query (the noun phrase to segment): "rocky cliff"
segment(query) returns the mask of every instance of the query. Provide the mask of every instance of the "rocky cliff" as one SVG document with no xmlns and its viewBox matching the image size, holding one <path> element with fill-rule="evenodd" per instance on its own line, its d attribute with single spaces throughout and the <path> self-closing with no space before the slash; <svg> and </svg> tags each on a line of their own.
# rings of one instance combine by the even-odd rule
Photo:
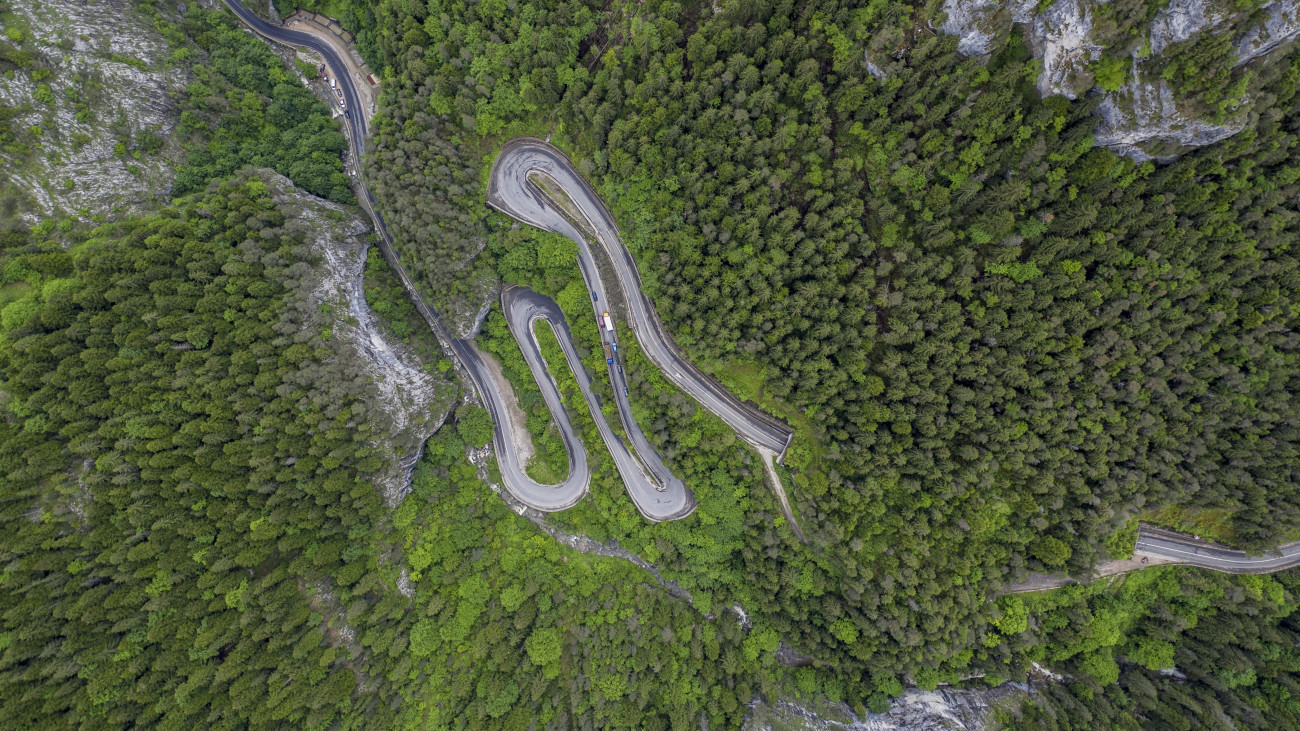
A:
<svg viewBox="0 0 1300 731">
<path fill-rule="evenodd" d="M 867 714 L 863 717 L 856 716 L 843 703 L 811 708 L 783 701 L 774 705 L 756 704 L 745 728 L 751 731 L 769 731 L 792 728 L 820 731 L 973 731 L 990 727 L 991 711 L 1005 699 L 1021 696 L 1031 690 L 1030 686 L 1019 683 L 1005 683 L 996 687 L 976 690 L 941 688 L 931 691 L 913 688 L 891 702 L 890 710 L 883 714 Z"/>
<path fill-rule="evenodd" d="M 310 247 L 319 257 L 318 265 L 303 273 L 289 306 L 287 334 L 298 342 L 308 341 L 315 333 L 327 332 L 330 344 L 340 357 L 328 360 L 322 371 L 313 375 L 319 390 L 322 383 L 341 388 L 343 384 L 360 382 L 365 413 L 353 415 L 373 422 L 385 436 L 382 445 L 384 469 L 375 481 L 389 506 L 396 507 L 409 490 L 409 476 L 426 439 L 442 425 L 455 395 L 455 387 L 421 361 L 411 348 L 386 336 L 365 298 L 366 235 L 371 227 L 356 208 L 330 203 L 293 187 L 289 180 L 268 171 L 264 173 L 274 186 L 277 199 L 290 205 L 295 214 L 293 225 L 302 227 Z"/>
<path fill-rule="evenodd" d="M 101 0 L 46 0 L 20 4 L 0 13 L 0 223 L 43 231 L 117 219 L 167 203 L 183 150 L 171 132 L 182 116 L 168 100 L 194 81 L 177 61 L 179 55 L 155 27 L 128 4 Z M 379 427 L 385 468 L 376 485 L 394 507 L 408 489 L 408 477 L 424 440 L 442 423 L 455 390 L 444 378 L 430 372 L 409 346 L 386 336 L 365 298 L 364 270 L 369 223 L 356 208 L 332 204 L 294 187 L 287 179 L 268 171 L 261 173 L 279 201 L 294 209 L 294 222 L 319 257 L 317 265 L 301 271 L 278 331 L 297 343 L 323 336 L 336 352 L 312 378 L 329 385 L 321 393 L 346 386 L 363 392 L 364 413 L 354 413 L 354 419 L 367 418 Z"/>
<path fill-rule="evenodd" d="M 958 48 L 967 55 L 988 56 L 998 51 L 1011 31 L 1019 30 L 1042 67 L 1037 85 L 1042 96 L 1059 95 L 1073 99 L 1088 92 L 1105 95 L 1099 108 L 1098 144 L 1138 159 L 1171 157 L 1188 148 L 1213 143 L 1238 132 L 1250 123 L 1251 84 L 1275 52 L 1284 51 L 1300 34 L 1300 0 L 1275 0 L 1265 3 L 1233 3 L 1226 0 L 1171 0 L 1163 7 L 1134 0 L 1051 0 L 1040 3 L 1023 0 L 944 0 L 942 30 L 958 37 Z"/>
</svg>

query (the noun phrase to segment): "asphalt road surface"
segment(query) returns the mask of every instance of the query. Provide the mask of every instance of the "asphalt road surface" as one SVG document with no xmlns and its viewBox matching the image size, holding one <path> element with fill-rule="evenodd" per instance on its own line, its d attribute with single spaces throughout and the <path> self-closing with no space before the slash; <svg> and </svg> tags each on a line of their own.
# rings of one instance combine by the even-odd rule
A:
<svg viewBox="0 0 1300 731">
<path fill-rule="evenodd" d="M 1300 541 L 1285 544 L 1261 556 L 1250 556 L 1242 551 L 1206 541 L 1202 539 L 1141 523 L 1133 556 L 1129 559 L 1109 561 L 1098 564 L 1093 576 L 1097 578 L 1116 575 L 1153 566 L 1179 564 L 1236 574 L 1258 574 L 1275 572 L 1300 565 Z M 1004 590 L 1011 593 L 1044 591 L 1076 583 L 1075 578 L 1059 575 L 1031 574 L 1027 580 L 1007 585 Z"/>
<path fill-rule="evenodd" d="M 623 397 L 619 409 L 635 429 L 627 430 L 637 448 L 640 462 L 608 424 L 591 381 L 577 353 L 564 315 L 554 300 L 525 287 L 510 287 L 502 293 L 502 307 L 512 333 L 520 344 L 524 357 L 561 432 L 570 460 L 570 475 L 560 486 L 540 485 L 527 476 L 519 462 L 516 445 L 510 440 L 497 452 L 503 478 L 508 469 L 515 474 L 512 492 L 527 504 L 574 504 L 585 494 L 589 478 L 585 452 L 568 419 L 561 396 L 542 356 L 533 329 L 535 323 L 542 320 L 552 327 L 570 368 L 629 494 L 642 514 L 652 521 L 672 520 L 689 514 L 697 506 L 689 489 L 667 469 L 630 417 L 630 407 Z M 498 401 L 503 397 L 491 388 L 488 400 Z M 495 407 L 504 411 L 505 403 L 497 403 Z"/>
<path fill-rule="evenodd" d="M 1249 556 L 1242 551 L 1211 543 L 1173 532 L 1141 525 L 1134 554 L 1231 573 L 1266 573 L 1280 570 L 1300 564 L 1300 542 L 1290 543 L 1262 556 Z"/>
<path fill-rule="evenodd" d="M 644 296 L 635 263 L 620 238 L 616 224 L 600 198 L 562 152 L 539 139 L 522 138 L 506 142 L 491 171 L 487 200 L 489 204 L 523 223 L 570 237 L 578 244 L 580 271 L 597 297 L 595 311 L 604 312 L 599 303 L 608 303 L 596 265 L 584 236 L 529 180 L 530 173 L 539 172 L 548 175 L 570 196 L 610 259 L 628 306 L 629 323 L 646 355 L 666 376 L 753 445 L 782 456 L 792 432 L 786 425 L 737 398 L 686 360 L 669 338 L 649 300 Z M 622 392 L 616 379 L 616 393 Z"/>
<path fill-rule="evenodd" d="M 524 138 L 507 142 L 492 169 L 488 195 L 489 204 L 522 222 L 570 237 L 578 243 L 581 271 L 597 297 L 593 304 L 594 313 L 608 300 L 584 237 L 526 179 L 532 170 L 548 174 L 568 192 L 610 257 L 630 308 L 630 324 L 646 354 L 676 383 L 758 448 L 782 455 L 792 434 L 787 426 L 736 398 L 680 356 L 642 291 L 634 260 L 621 242 L 616 225 L 601 200 L 560 151 L 540 140 Z M 424 301 L 395 253 L 382 215 L 373 209 L 374 198 L 360 182 L 365 198 L 358 200 L 376 220 L 380 250 L 412 298 L 419 313 L 469 375 L 494 418 L 494 441 L 504 483 L 518 499 L 540 510 L 562 510 L 580 501 L 589 483 L 585 454 L 563 409 L 546 400 L 564 435 L 570 458 L 570 475 L 560 486 L 542 486 L 529 478 L 511 455 L 516 455 L 504 411 L 504 398 L 473 342 L 452 338 L 435 311 Z M 632 420 L 623 393 L 622 371 L 616 368 L 610 372 L 624 427 L 644 463 L 627 462 L 619 455 L 629 453 L 617 436 L 613 437 L 589 388 L 582 388 L 637 507 L 651 520 L 668 520 L 689 515 L 695 504 L 687 489 L 667 471 Z M 1136 546 L 1136 555 L 1234 573 L 1265 573 L 1300 565 L 1300 542 L 1288 544 L 1265 556 L 1251 557 L 1240 551 L 1143 525 Z M 321 54 L 335 73 L 349 109 L 348 133 L 359 161 L 364 150 L 365 124 L 357 93 L 343 62 L 329 45 L 311 35 L 266 23 L 234 0 L 222 1 L 258 34 L 276 42 L 307 47 Z M 587 377 L 573 353 L 568 327 L 554 302 L 528 290 L 509 290 L 502 295 L 505 311 L 532 312 L 551 323 L 581 386 Z M 526 356 L 537 347 L 528 326 L 528 337 L 521 338 L 515 319 L 510 324 Z M 551 379 L 533 371 L 544 394 Z"/>
</svg>

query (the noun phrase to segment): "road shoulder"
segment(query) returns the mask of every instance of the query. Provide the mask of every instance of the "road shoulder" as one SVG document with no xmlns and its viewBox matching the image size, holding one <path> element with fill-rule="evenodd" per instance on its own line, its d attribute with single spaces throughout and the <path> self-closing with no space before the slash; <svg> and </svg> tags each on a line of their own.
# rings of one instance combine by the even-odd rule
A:
<svg viewBox="0 0 1300 731">
<path fill-rule="evenodd" d="M 534 454 L 534 447 L 526 426 L 527 418 L 519 404 L 513 386 L 506 378 L 500 365 L 491 355 L 476 347 L 474 349 L 494 383 L 505 411 L 506 430 L 514 448 L 521 469 L 526 468 Z"/>
<path fill-rule="evenodd" d="M 347 42 L 330 28 L 338 22 L 324 16 L 300 10 L 285 18 L 282 27 L 311 35 L 330 45 L 343 61 L 346 67 L 343 71 L 349 75 L 358 94 L 362 99 L 361 109 L 368 129 L 377 107 L 377 102 L 380 90 L 377 77 L 359 56 L 351 43 Z M 321 19 L 328 21 L 330 25 L 322 25 Z M 341 72 L 334 68 L 333 73 Z"/>
</svg>

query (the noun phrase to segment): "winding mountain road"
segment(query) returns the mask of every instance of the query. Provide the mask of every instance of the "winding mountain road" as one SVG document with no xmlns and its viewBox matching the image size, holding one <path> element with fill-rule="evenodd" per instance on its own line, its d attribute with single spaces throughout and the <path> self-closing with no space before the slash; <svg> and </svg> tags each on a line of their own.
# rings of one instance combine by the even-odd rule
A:
<svg viewBox="0 0 1300 731">
<path fill-rule="evenodd" d="M 694 497 L 683 481 L 670 472 L 632 417 L 621 366 L 610 365 L 619 414 L 636 456 L 608 424 L 590 379 L 577 355 L 566 320 L 555 301 L 526 288 L 509 288 L 502 293 L 502 309 L 562 435 L 571 468 L 565 480 L 557 485 L 542 485 L 526 474 L 526 446 L 520 441 L 530 439 L 524 423 L 516 423 L 513 395 L 496 366 L 469 340 L 453 337 L 435 310 L 426 303 L 398 258 L 382 215 L 374 208 L 375 198 L 361 181 L 356 182 L 364 194 L 357 201 L 373 217 L 379 237 L 379 249 L 411 297 L 419 313 L 447 349 L 480 396 L 494 423 L 494 445 L 504 486 L 521 502 L 543 512 L 554 512 L 575 506 L 587 492 L 591 478 L 586 452 L 569 419 L 554 380 L 550 377 L 533 333 L 532 324 L 541 319 L 551 326 L 633 502 L 646 519 L 658 522 L 686 517 L 697 507 Z M 310 48 L 324 57 L 334 73 L 349 109 L 355 111 L 346 118 L 346 129 L 358 164 L 364 151 L 366 127 L 354 82 L 334 48 L 313 35 L 273 25 L 257 17 L 237 0 L 222 0 L 254 32 L 273 42 Z M 593 291 L 604 293 L 598 276 L 587 280 Z M 613 334 L 602 330 L 602 336 L 613 342 Z M 580 241 L 577 231 L 563 232 Z M 595 274 L 594 266 L 582 272 Z"/>
<path fill-rule="evenodd" d="M 630 421 L 633 428 L 628 431 L 637 447 L 638 460 L 608 424 L 590 379 L 577 353 L 564 315 L 555 301 L 526 287 L 510 287 L 503 292 L 501 300 L 507 323 L 520 346 L 526 361 L 560 430 L 570 461 L 570 475 L 558 486 L 542 485 L 529 478 L 520 463 L 520 446 L 500 429 L 503 442 L 498 449 L 498 460 L 503 477 L 511 473 L 511 491 L 522 501 L 532 506 L 553 505 L 561 507 L 537 508 L 558 510 L 576 503 L 586 491 L 589 481 L 586 453 L 570 422 L 557 386 L 542 356 L 533 328 L 537 322 L 545 322 L 552 328 L 603 440 L 630 495 L 643 516 L 652 521 L 672 520 L 689 514 L 697 504 L 682 480 L 671 474 L 630 417 L 630 407 L 625 398 L 620 399 L 620 414 L 626 413 L 625 428 Z M 508 408 L 504 402 L 503 387 L 484 390 L 485 400 L 493 402 L 493 411 L 500 410 L 504 415 Z M 514 434 L 528 435 L 526 430 L 512 429 Z M 494 423 L 501 423 L 494 412 Z"/>
<path fill-rule="evenodd" d="M 365 125 L 360 96 L 353 84 L 344 61 L 330 45 L 316 36 L 303 32 L 291 30 L 267 22 L 242 5 L 241 0 L 221 0 L 229 9 L 254 32 L 268 39 L 287 45 L 309 48 L 322 56 L 339 82 L 348 112 L 344 120 L 350 138 L 355 146 L 357 161 L 364 153 Z"/>
<path fill-rule="evenodd" d="M 1139 535 L 1135 548 L 1135 555 L 1159 559 L 1165 562 L 1196 566 L 1229 573 L 1268 573 L 1300 565 L 1300 542 L 1287 543 L 1262 556 L 1249 556 L 1242 551 L 1151 526 L 1143 525 L 1139 527 Z"/>
<path fill-rule="evenodd" d="M 419 313 L 472 382 L 492 415 L 498 462 L 506 487 L 522 502 L 543 511 L 563 510 L 579 502 L 590 484 L 586 454 L 566 414 L 532 332 L 532 324 L 541 318 L 551 325 L 636 506 L 649 520 L 672 520 L 689 514 L 696 506 L 688 489 L 663 466 L 636 426 L 623 393 L 622 369 L 610 368 L 620 415 L 640 460 L 635 459 L 609 427 L 575 351 L 564 316 L 552 299 L 523 288 L 506 289 L 501 298 L 508 322 L 562 432 L 570 460 L 570 475 L 558 486 L 540 485 L 526 475 L 514 442 L 508 407 L 494 374 L 472 341 L 453 338 L 435 311 L 424 300 L 393 250 L 391 237 L 368 189 L 358 180 L 357 185 L 365 195 L 357 200 L 376 223 L 379 249 L 407 291 Z M 642 291 L 634 260 L 621 242 L 616 224 L 600 198 L 560 151 L 539 139 L 523 138 L 506 143 L 491 171 L 488 204 L 524 223 L 571 237 L 578 245 L 580 269 L 596 297 L 595 311 L 609 301 L 583 234 L 529 181 L 533 174 L 545 175 L 562 187 L 611 260 L 629 308 L 630 325 L 647 355 L 667 376 L 756 447 L 766 460 L 783 455 L 792 433 L 787 426 L 736 398 L 680 355 Z M 1300 542 L 1289 543 L 1264 556 L 1252 557 L 1241 551 L 1142 524 L 1132 562 L 1132 568 L 1142 568 L 1143 557 L 1156 563 L 1177 563 L 1233 573 L 1267 573 L 1300 565 Z M 323 56 L 335 72 L 351 113 L 345 126 L 358 163 L 364 151 L 366 126 L 352 79 L 334 49 L 316 37 L 267 23 L 243 7 L 239 0 L 221 1 L 256 33 L 273 42 L 310 48 Z M 1036 577 L 1032 581 L 1006 587 L 1008 591 L 1035 591 L 1073 583 L 1068 577 Z M 777 480 L 778 498 L 785 499 Z"/>
<path fill-rule="evenodd" d="M 536 138 L 519 138 L 506 143 L 493 166 L 489 180 L 487 200 L 491 206 L 528 225 L 570 237 L 579 245 L 579 268 L 602 302 L 609 302 L 600 289 L 599 272 L 585 238 L 573 224 L 529 178 L 540 173 L 554 181 L 578 208 L 577 213 L 608 255 L 628 306 L 628 321 L 646 355 L 675 384 L 725 422 L 748 442 L 777 456 L 783 455 L 792 433 L 789 427 L 732 395 L 716 381 L 700 371 L 681 354 L 665 330 L 648 298 L 644 295 L 635 262 L 621 240 L 616 223 L 601 199 L 560 150 Z"/>
</svg>

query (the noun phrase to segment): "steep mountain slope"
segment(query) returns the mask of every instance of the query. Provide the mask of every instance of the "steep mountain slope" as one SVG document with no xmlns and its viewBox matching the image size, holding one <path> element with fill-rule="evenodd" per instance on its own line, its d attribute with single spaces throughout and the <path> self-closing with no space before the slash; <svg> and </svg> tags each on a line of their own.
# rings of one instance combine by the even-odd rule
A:
<svg viewBox="0 0 1300 731">
<path fill-rule="evenodd" d="M 107 214 L 115 205 L 137 210 L 169 189 L 182 154 L 178 136 L 172 134 L 180 118 L 171 96 L 183 91 L 188 80 L 185 69 L 172 61 L 172 50 L 145 15 L 122 3 L 51 0 L 39 3 L 9 2 L 0 7 L 4 36 L 0 38 L 0 176 L 1 206 L 6 216 L 18 215 L 31 224 L 57 213 Z"/>
</svg>

